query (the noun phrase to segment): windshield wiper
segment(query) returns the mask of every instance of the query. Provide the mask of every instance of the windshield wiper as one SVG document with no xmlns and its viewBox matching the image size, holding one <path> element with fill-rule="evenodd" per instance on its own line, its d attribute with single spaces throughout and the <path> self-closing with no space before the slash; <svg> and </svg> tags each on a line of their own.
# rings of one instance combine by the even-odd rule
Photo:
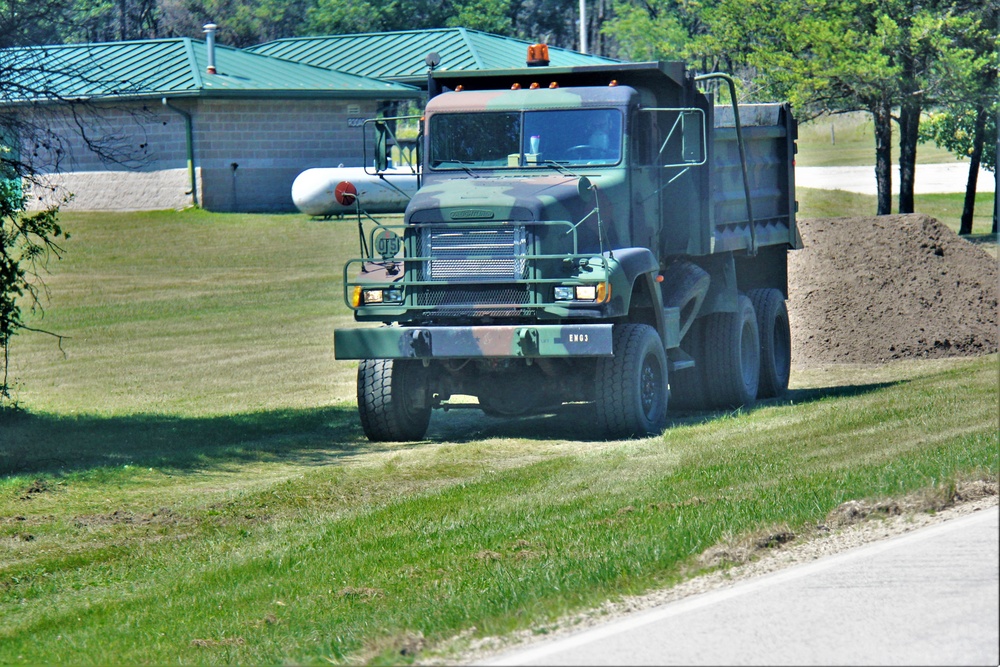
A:
<svg viewBox="0 0 1000 667">
<path fill-rule="evenodd" d="M 551 160 L 545 160 L 541 163 L 552 168 L 558 171 L 562 174 L 568 176 L 578 177 L 579 175 L 571 171 L 559 162 Z"/>
</svg>

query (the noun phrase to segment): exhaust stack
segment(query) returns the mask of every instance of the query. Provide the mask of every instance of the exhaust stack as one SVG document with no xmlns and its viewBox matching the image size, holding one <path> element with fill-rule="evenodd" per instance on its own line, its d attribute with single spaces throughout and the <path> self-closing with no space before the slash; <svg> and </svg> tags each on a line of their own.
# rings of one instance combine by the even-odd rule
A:
<svg viewBox="0 0 1000 667">
<path fill-rule="evenodd" d="M 218 27 L 215 23 L 211 23 L 203 26 L 204 32 L 206 36 L 207 62 L 207 74 L 217 74 L 217 70 L 215 62 L 215 33 Z"/>
</svg>

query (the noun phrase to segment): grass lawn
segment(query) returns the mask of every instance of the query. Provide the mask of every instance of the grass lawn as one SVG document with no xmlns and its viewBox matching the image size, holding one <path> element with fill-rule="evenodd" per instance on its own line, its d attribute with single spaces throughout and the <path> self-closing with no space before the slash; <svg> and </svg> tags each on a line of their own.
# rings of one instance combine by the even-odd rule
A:
<svg viewBox="0 0 1000 667">
<path fill-rule="evenodd" d="M 808 188 L 797 188 L 796 195 L 799 205 L 799 216 L 812 218 L 833 217 L 857 217 L 874 216 L 877 209 L 877 197 L 870 195 L 865 195 L 836 190 L 824 190 Z M 926 214 L 937 219 L 957 233 L 959 229 L 964 202 L 964 193 L 915 195 L 915 208 L 917 212 Z M 992 193 L 977 193 L 974 212 L 972 242 L 996 244 L 995 236 L 991 234 L 994 197 Z"/>
<path fill-rule="evenodd" d="M 66 335 L 62 353 L 52 338 L 29 332 L 16 337 L 11 362 L 23 411 L 0 414 L 0 663 L 401 662 L 447 650 L 450 639 L 543 628 L 559 616 L 619 596 L 669 585 L 698 571 L 697 555 L 716 543 L 779 529 L 806 532 L 843 501 L 924 492 L 944 497 L 958 480 L 998 477 L 997 357 L 900 364 L 876 368 L 795 369 L 790 396 L 752 411 L 684 415 L 660 438 L 608 442 L 591 440 L 582 410 L 510 422 L 485 418 L 477 411 L 435 414 L 425 443 L 371 445 L 364 439 L 354 410 L 354 364 L 332 360 L 332 331 L 351 322 L 341 295 L 341 265 L 358 247 L 354 221 L 314 222 L 302 216 L 223 215 L 191 211 L 147 214 L 65 214 L 62 222 L 71 234 L 65 259 L 52 266 L 47 313 L 29 324 Z"/>
<path fill-rule="evenodd" d="M 820 117 L 800 124 L 798 145 L 799 149 L 796 159 L 798 166 L 860 166 L 875 165 L 874 125 L 868 112 L 853 112 L 851 113 Z M 932 143 L 922 143 L 917 148 L 917 164 L 951 163 L 957 159 L 954 155 Z M 893 125 L 892 164 L 898 164 L 898 127 Z"/>
</svg>

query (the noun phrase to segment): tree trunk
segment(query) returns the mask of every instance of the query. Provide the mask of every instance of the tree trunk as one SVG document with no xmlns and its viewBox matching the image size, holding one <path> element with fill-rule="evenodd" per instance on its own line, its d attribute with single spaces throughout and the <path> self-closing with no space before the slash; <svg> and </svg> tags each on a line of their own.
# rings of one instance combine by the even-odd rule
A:
<svg viewBox="0 0 1000 667">
<path fill-rule="evenodd" d="M 977 112 L 974 128 L 973 143 L 973 148 L 970 158 L 970 166 L 959 233 L 964 234 L 971 234 L 973 229 L 973 222 L 978 174 L 980 168 L 985 138 L 985 127 L 987 116 L 987 110 L 984 105 L 980 105 Z"/>
<path fill-rule="evenodd" d="M 892 120 L 888 101 L 883 100 L 878 102 L 871 108 L 874 124 L 876 159 L 875 171 L 878 194 L 877 215 L 887 215 L 891 213 L 892 184 L 891 159 Z"/>
<path fill-rule="evenodd" d="M 918 97 L 911 95 L 906 98 L 901 106 L 899 122 L 900 128 L 900 137 L 899 141 L 900 149 L 899 164 L 900 170 L 899 213 L 913 213 L 915 209 L 914 196 L 915 168 L 920 115 L 922 107 Z"/>
</svg>

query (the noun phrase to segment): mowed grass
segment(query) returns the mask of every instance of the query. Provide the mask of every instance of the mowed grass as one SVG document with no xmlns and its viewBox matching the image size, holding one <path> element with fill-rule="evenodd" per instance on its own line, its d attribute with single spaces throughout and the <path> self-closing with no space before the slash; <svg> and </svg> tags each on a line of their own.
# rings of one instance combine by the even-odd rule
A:
<svg viewBox="0 0 1000 667">
<path fill-rule="evenodd" d="M 23 412 L 0 414 L 0 663 L 403 662 L 444 653 L 471 638 L 529 628 L 541 632 L 558 617 L 617 596 L 669 585 L 700 570 L 697 556 L 713 544 L 776 530 L 806 531 L 846 499 L 895 497 L 921 491 L 943 495 L 958 480 L 998 477 L 998 357 L 796 372 L 789 397 L 749 412 L 681 414 L 664 436 L 634 441 L 594 441 L 582 405 L 559 414 L 510 422 L 489 419 L 474 410 L 434 414 L 428 442 L 371 445 L 362 436 L 353 405 L 355 364 L 332 360 L 332 330 L 351 322 L 340 293 L 341 265 L 357 246 L 355 221 L 311 221 L 301 216 L 215 215 L 191 211 L 149 214 L 66 214 L 62 220 L 72 234 L 64 260 L 53 266 L 47 315 L 30 323 L 68 336 L 60 353 L 54 340 L 36 333 L 19 336 L 12 351 Z"/>
</svg>

